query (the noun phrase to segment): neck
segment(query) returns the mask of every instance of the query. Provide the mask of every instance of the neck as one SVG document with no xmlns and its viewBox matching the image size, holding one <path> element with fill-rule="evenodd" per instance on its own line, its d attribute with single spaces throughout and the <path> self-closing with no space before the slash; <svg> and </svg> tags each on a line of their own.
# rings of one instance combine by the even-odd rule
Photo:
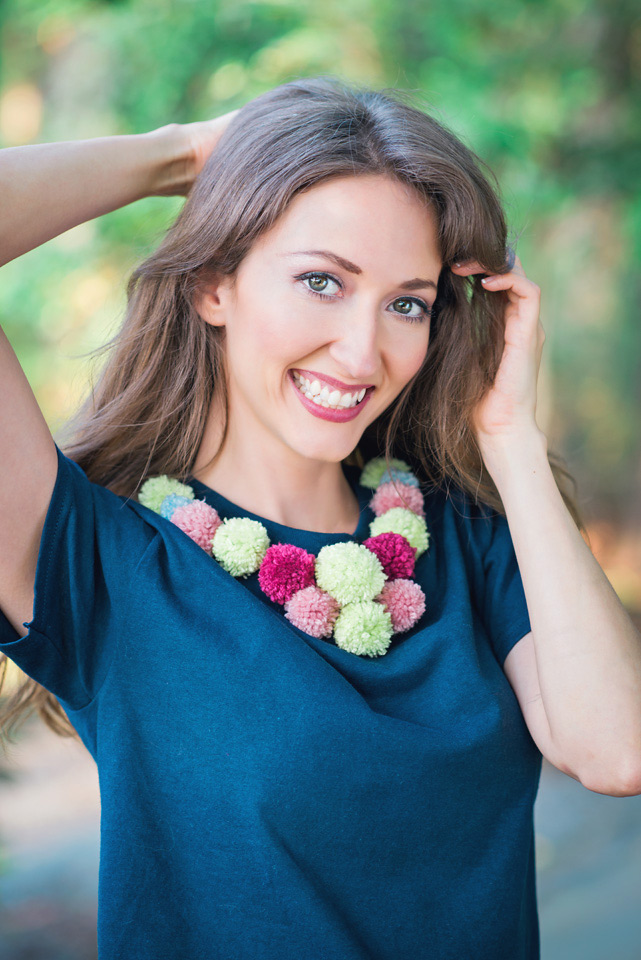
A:
<svg viewBox="0 0 641 960">
<path fill-rule="evenodd" d="M 341 463 L 312 460 L 302 456 L 284 444 L 275 443 L 273 435 L 266 435 L 264 430 L 248 431 L 245 427 L 242 432 L 234 430 L 231 419 L 223 447 L 212 461 L 220 442 L 215 418 L 210 408 L 206 429 L 191 471 L 193 476 L 242 509 L 274 522 L 293 528 L 324 533 L 341 533 L 352 535 L 356 529 L 360 514 L 360 505 L 345 476 Z"/>
</svg>

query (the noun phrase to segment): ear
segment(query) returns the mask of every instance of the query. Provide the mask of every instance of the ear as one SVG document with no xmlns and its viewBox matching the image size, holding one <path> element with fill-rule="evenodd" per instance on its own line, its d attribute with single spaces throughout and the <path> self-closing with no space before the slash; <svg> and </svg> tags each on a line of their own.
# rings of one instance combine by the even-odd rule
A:
<svg viewBox="0 0 641 960">
<path fill-rule="evenodd" d="M 232 302 L 234 285 L 233 278 L 229 277 L 211 278 L 201 282 L 194 297 L 194 307 L 201 318 L 206 322 L 214 326 L 226 326 L 229 308 Z"/>
</svg>

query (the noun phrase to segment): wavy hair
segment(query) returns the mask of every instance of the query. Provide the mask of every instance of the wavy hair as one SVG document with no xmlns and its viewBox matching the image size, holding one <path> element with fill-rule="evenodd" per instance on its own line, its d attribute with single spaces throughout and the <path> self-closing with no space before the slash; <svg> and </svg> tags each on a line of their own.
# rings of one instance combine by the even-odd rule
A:
<svg viewBox="0 0 641 960">
<path fill-rule="evenodd" d="M 478 502 L 505 513 L 497 488 L 485 469 L 471 422 L 472 410 L 492 384 L 504 349 L 504 293 L 485 291 L 478 276 L 458 277 L 449 268 L 456 261 L 475 259 L 493 273 L 506 272 L 511 251 L 497 180 L 484 162 L 444 125 L 419 106 L 414 94 L 392 88 L 374 90 L 331 77 L 315 77 L 287 82 L 249 101 L 234 117 L 195 182 L 182 209 L 157 248 L 128 278 L 126 314 L 116 335 L 93 353 L 110 352 L 97 381 L 73 417 L 58 432 L 60 449 L 79 464 L 90 479 L 125 497 L 135 496 L 147 475 L 169 474 L 183 480 L 191 473 L 212 400 L 218 403 L 224 420 L 221 448 L 227 434 L 228 402 L 224 372 L 224 331 L 203 321 L 194 306 L 201 284 L 212 277 L 233 276 L 256 239 L 273 225 L 297 194 L 331 178 L 379 173 L 411 187 L 435 212 L 442 263 L 427 353 L 422 367 L 383 414 L 365 430 L 355 450 L 345 460 L 360 466 L 371 456 L 407 458 L 427 488 L 455 486 Z M 78 736 L 57 699 L 29 677 L 3 707 L 0 724 L 8 733 L 19 718 L 36 710 L 49 727 L 62 736 Z M 576 484 L 560 457 L 548 452 L 548 460 L 563 498 L 579 530 L 586 527 L 564 480 Z M 8 665 L 3 658 L 0 691 Z"/>
</svg>

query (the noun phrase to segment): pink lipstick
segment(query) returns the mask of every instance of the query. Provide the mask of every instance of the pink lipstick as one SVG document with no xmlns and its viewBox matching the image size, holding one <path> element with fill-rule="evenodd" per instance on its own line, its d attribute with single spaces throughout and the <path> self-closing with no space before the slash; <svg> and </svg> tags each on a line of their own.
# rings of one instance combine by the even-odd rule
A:
<svg viewBox="0 0 641 960">
<path fill-rule="evenodd" d="M 301 392 L 295 381 L 292 370 L 288 370 L 288 377 L 293 389 L 304 407 L 317 417 L 339 423 L 351 421 L 357 417 L 362 409 L 368 402 L 374 390 L 374 386 L 369 386 L 362 401 L 353 407 L 343 409 L 326 407 L 316 403 Z M 338 383 L 324 376 L 326 382 L 332 385 Z M 357 391 L 357 387 L 344 388 L 346 393 L 350 390 Z M 306 375 L 307 371 L 301 371 Z M 363 389 L 364 385 L 359 388 Z"/>
</svg>

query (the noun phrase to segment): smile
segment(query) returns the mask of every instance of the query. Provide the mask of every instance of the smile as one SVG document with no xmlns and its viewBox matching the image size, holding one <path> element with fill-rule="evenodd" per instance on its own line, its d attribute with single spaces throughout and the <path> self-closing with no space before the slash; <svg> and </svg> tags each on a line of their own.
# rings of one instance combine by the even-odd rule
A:
<svg viewBox="0 0 641 960">
<path fill-rule="evenodd" d="M 363 388 L 359 391 L 341 393 L 341 391 L 331 389 L 326 385 L 322 386 L 319 380 L 310 381 L 296 371 L 290 370 L 287 375 L 303 405 L 316 416 L 336 422 L 344 422 L 354 419 L 369 400 L 374 388 Z"/>
</svg>

